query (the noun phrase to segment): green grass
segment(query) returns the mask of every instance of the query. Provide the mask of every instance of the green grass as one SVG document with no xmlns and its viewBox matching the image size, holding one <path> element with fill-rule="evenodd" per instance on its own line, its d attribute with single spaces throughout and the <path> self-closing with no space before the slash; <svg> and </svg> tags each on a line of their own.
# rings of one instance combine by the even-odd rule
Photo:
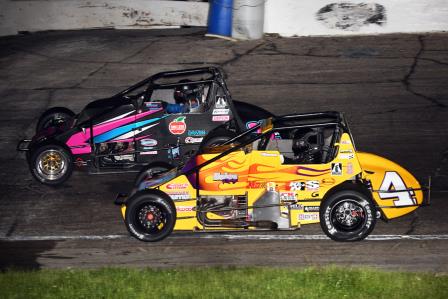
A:
<svg viewBox="0 0 448 299">
<path fill-rule="evenodd" d="M 10 270 L 0 273 L 0 298 L 376 298 L 448 298 L 448 276 L 434 274 L 380 271 L 371 269 L 349 269 L 333 267 L 297 269 L 287 268 L 265 268 L 252 267 L 248 268 L 205 268 L 183 269 L 133 269 L 107 268 L 95 270 L 40 270 L 32 271 Z"/>
</svg>

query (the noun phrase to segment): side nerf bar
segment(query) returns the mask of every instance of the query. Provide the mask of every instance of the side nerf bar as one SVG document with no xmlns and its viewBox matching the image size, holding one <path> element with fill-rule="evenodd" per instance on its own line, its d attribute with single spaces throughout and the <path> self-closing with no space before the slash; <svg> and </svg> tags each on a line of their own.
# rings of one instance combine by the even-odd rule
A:
<svg viewBox="0 0 448 299">
<path fill-rule="evenodd" d="M 30 139 L 23 139 L 19 141 L 16 148 L 17 151 L 29 151 L 29 145 L 31 141 Z"/>
</svg>

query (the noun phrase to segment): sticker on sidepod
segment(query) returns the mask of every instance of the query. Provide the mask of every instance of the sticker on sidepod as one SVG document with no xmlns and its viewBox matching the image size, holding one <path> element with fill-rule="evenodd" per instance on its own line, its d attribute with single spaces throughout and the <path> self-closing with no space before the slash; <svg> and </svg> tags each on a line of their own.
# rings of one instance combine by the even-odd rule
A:
<svg viewBox="0 0 448 299">
<path fill-rule="evenodd" d="M 230 116 L 228 115 L 215 115 L 212 117 L 212 121 L 217 122 L 228 121 L 230 120 Z"/>
<path fill-rule="evenodd" d="M 186 183 L 171 183 L 166 186 L 167 189 L 184 189 L 188 188 L 188 184 Z"/>
<path fill-rule="evenodd" d="M 162 103 L 160 102 L 146 102 L 144 103 L 145 107 L 146 107 L 150 110 L 154 110 L 162 108 Z"/>
<path fill-rule="evenodd" d="M 347 159 L 345 160 L 349 159 L 353 159 L 354 158 L 354 154 L 339 154 L 338 157 L 340 159 Z"/>
<path fill-rule="evenodd" d="M 304 206 L 304 212 L 319 212 L 320 208 L 319 206 Z"/>
<path fill-rule="evenodd" d="M 227 106 L 227 102 L 224 97 L 218 97 L 215 105 L 216 108 L 226 108 Z"/>
<path fill-rule="evenodd" d="M 185 143 L 193 144 L 194 143 L 201 143 L 203 139 L 203 137 L 189 137 L 191 136 L 185 138 Z"/>
<path fill-rule="evenodd" d="M 187 135 L 190 136 L 203 136 L 207 135 L 207 131 L 205 130 L 188 130 L 188 131 Z"/>
<path fill-rule="evenodd" d="M 187 192 L 168 192 L 170 193 L 166 193 L 174 200 L 184 200 L 191 199 L 191 197 L 189 193 Z"/>
<path fill-rule="evenodd" d="M 297 196 L 295 192 L 280 192 L 280 200 L 283 202 L 296 202 L 297 198 Z"/>
<path fill-rule="evenodd" d="M 213 110 L 212 114 L 215 115 L 228 115 L 229 113 L 229 109 L 213 109 Z"/>
<path fill-rule="evenodd" d="M 288 185 L 289 189 L 289 190 L 294 191 L 301 191 L 305 190 L 305 182 L 290 182 L 289 187 Z"/>
<path fill-rule="evenodd" d="M 188 206 L 176 206 L 176 211 L 179 212 L 190 212 L 194 211 L 194 208 L 196 207 Z"/>
<path fill-rule="evenodd" d="M 299 214 L 298 216 L 298 220 L 306 221 L 319 220 L 319 215 L 314 213 L 312 214 Z"/>
<path fill-rule="evenodd" d="M 331 175 L 336 176 L 341 176 L 342 174 L 342 163 L 332 163 L 331 166 Z"/>
<path fill-rule="evenodd" d="M 185 121 L 186 117 L 184 116 L 183 116 L 175 118 L 172 122 L 169 123 L 169 130 L 172 134 L 176 135 L 180 135 L 184 133 L 185 133 L 187 127 Z"/>
<path fill-rule="evenodd" d="M 329 186 L 334 185 L 336 182 L 337 181 L 333 178 L 325 178 L 323 179 L 322 179 L 320 184 L 322 185 Z"/>
<path fill-rule="evenodd" d="M 238 180 L 238 176 L 237 174 L 221 173 L 214 173 L 213 178 L 214 181 L 220 181 L 225 184 L 226 183 L 230 183 L 235 184 Z"/>
<path fill-rule="evenodd" d="M 143 146 L 152 147 L 157 145 L 158 144 L 157 140 L 153 139 L 144 138 L 146 139 L 140 139 L 140 144 Z"/>
<path fill-rule="evenodd" d="M 144 151 L 140 152 L 140 155 L 157 155 L 158 153 L 158 151 L 157 151 L 151 150 L 153 151 Z"/>
<path fill-rule="evenodd" d="M 306 181 L 305 184 L 306 190 L 309 191 L 315 191 L 319 190 L 319 181 Z"/>
</svg>

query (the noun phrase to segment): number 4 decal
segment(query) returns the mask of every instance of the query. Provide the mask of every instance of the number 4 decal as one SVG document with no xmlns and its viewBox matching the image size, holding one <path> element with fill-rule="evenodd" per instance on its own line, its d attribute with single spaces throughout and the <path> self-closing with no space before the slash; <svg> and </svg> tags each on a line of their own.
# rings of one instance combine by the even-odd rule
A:
<svg viewBox="0 0 448 299">
<path fill-rule="evenodd" d="M 379 189 L 379 197 L 382 199 L 389 199 L 396 198 L 398 199 L 393 201 L 395 206 L 401 206 L 414 205 L 417 203 L 413 197 L 414 193 L 412 190 L 408 190 L 403 180 L 397 172 L 386 172 L 382 183 Z"/>
</svg>

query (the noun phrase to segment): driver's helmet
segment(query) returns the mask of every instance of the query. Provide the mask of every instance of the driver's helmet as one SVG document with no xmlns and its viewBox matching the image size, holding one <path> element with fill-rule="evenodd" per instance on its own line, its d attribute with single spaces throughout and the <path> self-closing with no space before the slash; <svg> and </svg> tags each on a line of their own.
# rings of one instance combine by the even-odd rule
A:
<svg viewBox="0 0 448 299">
<path fill-rule="evenodd" d="M 180 104 L 187 105 L 189 112 L 201 112 L 203 107 L 202 94 L 203 89 L 202 86 L 198 86 L 195 84 L 185 84 L 187 85 L 182 85 L 175 88 L 174 93 L 174 97 L 176 104 Z M 192 80 L 184 79 L 178 82 L 181 83 L 187 83 Z"/>
<path fill-rule="evenodd" d="M 183 85 L 175 87 L 174 92 L 174 99 L 177 105 L 178 104 L 186 104 L 187 102 L 188 96 L 194 92 L 195 86 L 194 84 L 185 84 L 187 85 Z M 191 82 L 191 80 L 185 79 L 178 81 L 178 83 L 187 83 Z"/>
</svg>

